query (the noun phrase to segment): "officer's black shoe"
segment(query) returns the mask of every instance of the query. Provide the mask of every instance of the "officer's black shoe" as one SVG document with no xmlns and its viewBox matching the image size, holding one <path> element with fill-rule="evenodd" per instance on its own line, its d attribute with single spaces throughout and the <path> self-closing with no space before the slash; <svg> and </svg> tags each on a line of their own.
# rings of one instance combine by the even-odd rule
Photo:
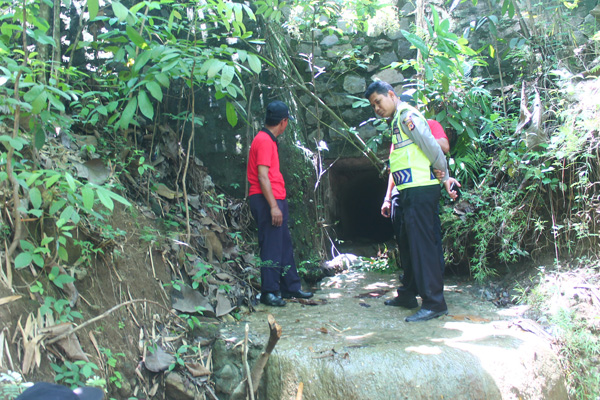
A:
<svg viewBox="0 0 600 400">
<path fill-rule="evenodd" d="M 405 318 L 405 322 L 414 322 L 425 321 L 442 316 L 448 314 L 448 310 L 438 311 L 429 310 L 425 309 L 421 309 L 414 314 L 410 316 Z"/>
<path fill-rule="evenodd" d="M 279 296 L 271 292 L 261 293 L 260 302 L 263 304 L 270 306 L 282 307 L 286 305 L 286 302 Z"/>
<path fill-rule="evenodd" d="M 292 292 L 282 291 L 282 297 L 288 299 L 294 298 L 307 299 L 313 297 L 313 293 L 311 292 L 305 292 L 301 290 L 300 290 Z"/>
<path fill-rule="evenodd" d="M 416 298 L 417 297 L 403 296 L 399 296 L 392 299 L 387 300 L 383 303 L 387 306 L 393 306 L 402 307 L 410 309 L 417 308 L 418 306 L 418 302 Z"/>
</svg>

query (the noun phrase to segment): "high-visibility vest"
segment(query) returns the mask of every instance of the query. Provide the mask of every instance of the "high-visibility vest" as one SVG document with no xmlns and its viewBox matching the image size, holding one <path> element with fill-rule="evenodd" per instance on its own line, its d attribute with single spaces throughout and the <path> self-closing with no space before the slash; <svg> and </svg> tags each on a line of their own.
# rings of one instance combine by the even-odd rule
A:
<svg viewBox="0 0 600 400">
<path fill-rule="evenodd" d="M 422 132 L 427 128 L 427 121 L 418 110 L 404 102 L 400 102 L 392 122 L 392 143 L 394 147 L 390 155 L 390 168 L 396 187 L 400 190 L 415 187 L 434 185 L 439 184 L 439 182 L 431 170 L 429 160 L 425 154 L 408 136 L 405 132 L 413 131 Z"/>
</svg>

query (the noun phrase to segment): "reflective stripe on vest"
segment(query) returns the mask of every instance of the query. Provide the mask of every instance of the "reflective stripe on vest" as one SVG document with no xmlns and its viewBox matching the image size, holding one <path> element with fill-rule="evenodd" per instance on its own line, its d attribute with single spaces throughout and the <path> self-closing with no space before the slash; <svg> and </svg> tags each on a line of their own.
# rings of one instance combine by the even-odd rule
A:
<svg viewBox="0 0 600 400">
<path fill-rule="evenodd" d="M 398 107 L 392 123 L 392 136 L 393 150 L 390 156 L 390 167 L 393 179 L 399 190 L 414 187 L 434 185 L 439 183 L 430 168 L 430 162 L 424 153 L 408 136 L 405 132 L 422 129 L 427 125 L 426 119 L 414 108 L 405 103 L 400 103 Z"/>
</svg>

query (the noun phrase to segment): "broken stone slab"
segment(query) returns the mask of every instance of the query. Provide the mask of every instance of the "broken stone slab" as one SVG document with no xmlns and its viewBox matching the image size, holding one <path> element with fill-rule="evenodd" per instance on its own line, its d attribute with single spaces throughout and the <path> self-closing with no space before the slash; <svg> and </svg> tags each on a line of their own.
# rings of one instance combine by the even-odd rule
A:
<svg viewBox="0 0 600 400">
<path fill-rule="evenodd" d="M 166 375 L 165 380 L 165 392 L 168 399 L 179 400 L 193 400 L 200 397 L 196 395 L 196 391 L 193 385 L 186 381 L 186 379 L 178 373 L 171 372 Z"/>
<path fill-rule="evenodd" d="M 155 372 L 159 372 L 167 370 L 171 364 L 172 364 L 176 361 L 174 357 L 170 354 L 165 351 L 162 347 L 156 346 L 152 352 L 150 351 L 146 354 L 144 362 L 145 367 L 150 371 Z"/>
<path fill-rule="evenodd" d="M 214 317 L 215 313 L 214 307 L 210 304 L 209 300 L 198 291 L 193 289 L 186 285 L 181 285 L 179 290 L 173 289 L 171 295 L 172 307 L 178 311 L 188 313 L 200 312 L 203 316 Z"/>
</svg>

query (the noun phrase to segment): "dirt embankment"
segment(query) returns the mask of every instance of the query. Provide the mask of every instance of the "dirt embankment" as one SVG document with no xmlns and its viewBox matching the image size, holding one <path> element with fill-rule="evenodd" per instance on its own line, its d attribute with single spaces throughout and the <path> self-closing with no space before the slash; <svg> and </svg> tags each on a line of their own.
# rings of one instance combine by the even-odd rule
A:
<svg viewBox="0 0 600 400">
<path fill-rule="evenodd" d="M 72 269 L 65 265 L 65 271 L 76 278 L 74 285 L 77 295 L 66 287 L 62 291 L 48 280 L 49 271 L 30 268 L 12 272 L 12 289 L 0 285 L 0 314 L 1 347 L 0 358 L 0 372 L 15 371 L 21 373 L 26 382 L 53 381 L 57 375 L 62 377 L 61 384 L 85 383 L 87 375 L 106 379 L 105 387 L 110 396 L 118 399 L 151 397 L 158 392 L 182 390 L 177 398 L 193 398 L 194 394 L 215 391 L 211 378 L 211 348 L 218 333 L 217 324 L 224 319 L 235 320 L 230 314 L 254 295 L 253 281 L 247 276 L 253 271 L 253 263 L 244 263 L 239 248 L 227 240 L 217 239 L 224 247 L 210 264 L 207 260 L 209 249 L 205 242 L 196 238 L 197 248 L 191 248 L 175 237 L 167 238 L 163 224 L 142 208 L 117 208 L 110 221 L 111 230 L 125 232 L 90 259 L 92 263 Z M 191 303 L 192 309 L 183 313 L 172 308 L 172 290 L 194 286 L 206 302 L 204 313 L 192 312 L 197 303 Z M 56 301 L 75 298 L 76 305 L 63 304 L 57 311 Z M 224 237 L 226 230 L 218 230 L 219 222 L 212 227 L 217 238 Z M 50 304 L 50 311 L 42 316 L 39 307 L 45 303 Z M 71 336 L 59 337 L 64 331 L 77 329 Z M 249 260 L 254 258 L 248 253 L 244 253 Z"/>
</svg>

